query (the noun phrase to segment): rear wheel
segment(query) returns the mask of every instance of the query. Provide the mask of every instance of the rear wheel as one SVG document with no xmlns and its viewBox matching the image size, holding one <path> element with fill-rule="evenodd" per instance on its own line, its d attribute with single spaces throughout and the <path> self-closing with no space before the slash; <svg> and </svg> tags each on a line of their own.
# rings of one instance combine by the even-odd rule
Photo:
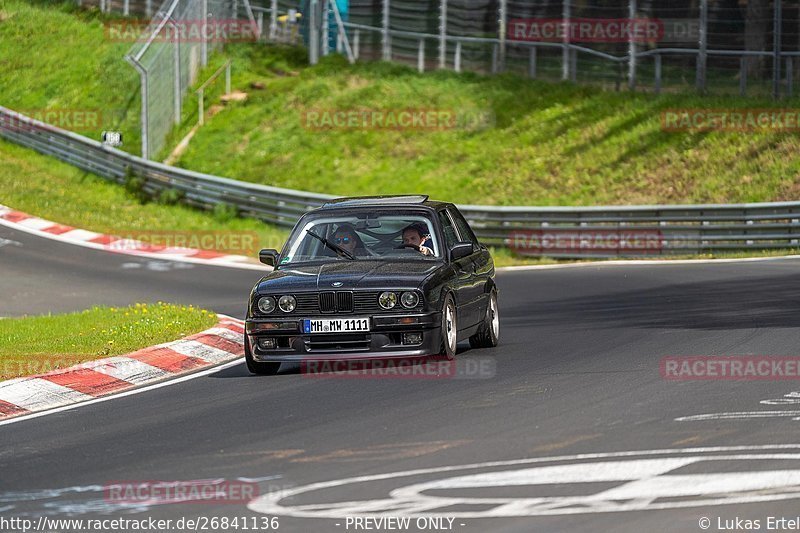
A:
<svg viewBox="0 0 800 533">
<path fill-rule="evenodd" d="M 486 315 L 482 324 L 477 333 L 469 338 L 471 348 L 489 348 L 498 346 L 499 336 L 499 318 L 496 289 L 492 289 Z"/>
<path fill-rule="evenodd" d="M 441 330 L 442 344 L 440 355 L 449 360 L 454 359 L 456 354 L 457 340 L 457 333 L 456 310 L 455 304 L 452 295 L 448 294 L 443 305 Z"/>
<path fill-rule="evenodd" d="M 247 334 L 245 335 L 244 346 L 246 364 L 249 371 L 254 374 L 265 375 L 276 375 L 282 363 L 266 362 L 256 362 L 253 358 Z"/>
</svg>

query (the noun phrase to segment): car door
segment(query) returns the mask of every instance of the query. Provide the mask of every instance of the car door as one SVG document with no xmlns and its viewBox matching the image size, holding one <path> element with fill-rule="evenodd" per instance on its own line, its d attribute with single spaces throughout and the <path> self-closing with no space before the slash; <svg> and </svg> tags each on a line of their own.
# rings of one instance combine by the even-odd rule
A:
<svg viewBox="0 0 800 533">
<path fill-rule="evenodd" d="M 473 253 L 463 259 L 469 261 L 468 268 L 470 275 L 470 279 L 465 289 L 465 301 L 470 317 L 468 321 L 471 325 L 480 322 L 485 315 L 488 298 L 485 291 L 485 285 L 488 279 L 488 272 L 489 268 L 488 253 L 480 245 L 475 235 L 464 218 L 455 206 L 450 205 L 447 209 L 448 214 L 453 222 L 460 242 L 470 242 L 473 247 Z"/>
<path fill-rule="evenodd" d="M 462 330 L 474 325 L 474 311 L 471 305 L 471 286 L 474 274 L 474 264 L 471 258 L 467 256 L 459 259 L 452 263 L 456 278 L 454 283 L 454 287 L 457 310 L 457 317 L 458 329 Z M 442 228 L 445 244 L 445 249 L 449 258 L 449 251 L 460 240 L 452 220 L 446 210 L 441 210 L 438 214 Z"/>
</svg>

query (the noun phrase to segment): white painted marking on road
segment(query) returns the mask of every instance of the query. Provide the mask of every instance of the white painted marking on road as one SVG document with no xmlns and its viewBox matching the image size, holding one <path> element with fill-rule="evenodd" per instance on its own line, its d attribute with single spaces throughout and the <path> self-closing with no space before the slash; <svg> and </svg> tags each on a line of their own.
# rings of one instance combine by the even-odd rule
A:
<svg viewBox="0 0 800 533">
<path fill-rule="evenodd" d="M 0 238 L 0 248 L 1 248 L 5 246 L 22 246 L 22 243 L 19 242 L 14 240 Z"/>
<path fill-rule="evenodd" d="M 661 265 L 665 266 L 703 264 L 716 264 L 758 262 L 789 260 L 796 260 L 800 259 L 800 255 L 787 255 L 783 256 L 736 258 L 702 259 L 669 259 L 647 260 L 642 259 L 622 260 L 594 261 L 586 261 L 571 263 L 543 265 L 524 265 L 499 267 L 495 269 L 499 272 L 507 272 L 533 270 L 542 270 L 591 267 L 618 266 L 648 266 Z"/>
<path fill-rule="evenodd" d="M 252 501 L 247 507 L 253 511 L 266 514 L 311 518 L 343 518 L 347 516 L 372 514 L 423 517 L 444 515 L 462 518 L 533 516 L 639 511 L 774 501 L 800 498 L 800 444 L 716 447 L 581 454 L 402 471 L 385 474 L 360 476 L 306 485 L 275 494 L 267 494 Z M 384 485 L 389 480 L 488 468 L 494 471 L 438 479 L 399 487 L 389 492 L 388 497 L 356 501 L 330 502 L 330 489 L 379 481 Z M 518 495 L 491 495 L 487 497 L 457 495 L 460 490 L 469 487 L 471 495 L 485 487 L 517 488 Z M 599 486 L 578 486 L 575 496 L 564 496 L 562 489 L 547 496 L 548 487 L 554 483 L 598 483 L 606 483 Z M 740 468 L 733 472 L 721 471 L 714 463 L 737 462 Z M 511 466 L 548 463 L 562 463 L 566 461 L 575 463 L 510 470 Z M 324 503 L 314 503 L 307 494 L 324 490 Z M 797 462 L 798 468 L 786 468 L 787 461 Z M 530 497 L 530 486 L 537 486 L 536 497 Z M 283 499 L 291 502 L 292 506 L 281 506 Z M 770 460 L 778 468 L 768 468 Z M 792 449 L 796 453 L 777 453 Z M 673 455 L 669 457 L 652 458 L 660 455 Z M 679 470 L 690 465 L 692 470 Z"/>
<path fill-rule="evenodd" d="M 206 332 L 226 339 L 239 344 L 244 344 L 244 334 L 238 333 L 226 328 L 219 328 L 215 327 L 208 330 Z"/>
<path fill-rule="evenodd" d="M 93 397 L 41 378 L 22 378 L 7 381 L 0 383 L 0 400 L 13 404 L 28 410 L 44 409 L 50 407 L 62 406 L 68 403 L 84 401 Z"/>
<path fill-rule="evenodd" d="M 711 413 L 687 416 L 675 418 L 675 421 L 690 421 L 713 420 L 763 418 L 792 417 L 800 416 L 800 410 L 786 410 L 784 411 L 767 411 L 733 412 Z"/>
<path fill-rule="evenodd" d="M 62 238 L 70 240 L 87 241 L 100 237 L 102 234 L 90 231 L 81 229 L 74 229 L 67 232 L 61 234 Z"/>
<path fill-rule="evenodd" d="M 166 371 L 143 362 L 129 357 L 118 356 L 105 359 L 100 363 L 93 362 L 83 363 L 85 367 L 97 372 L 134 384 L 141 384 L 174 375 Z"/>
<path fill-rule="evenodd" d="M 186 341 L 178 341 L 174 344 L 169 346 L 169 348 L 183 355 L 198 358 L 211 363 L 216 363 L 224 360 L 230 358 L 231 354 L 229 352 L 195 341 L 188 340 Z"/>
<path fill-rule="evenodd" d="M 16 224 L 32 230 L 42 231 L 45 228 L 51 227 L 55 225 L 53 222 L 34 217 L 19 221 Z"/>
<path fill-rule="evenodd" d="M 67 405 L 53 409 L 37 412 L 8 419 L 0 422 L 0 426 L 17 423 L 62 412 L 85 407 L 99 403 L 126 397 L 177 384 L 197 378 L 206 376 L 242 363 L 242 359 L 237 359 L 220 365 L 211 367 L 206 369 L 169 380 L 99 398 L 95 398 L 84 402 Z"/>
</svg>

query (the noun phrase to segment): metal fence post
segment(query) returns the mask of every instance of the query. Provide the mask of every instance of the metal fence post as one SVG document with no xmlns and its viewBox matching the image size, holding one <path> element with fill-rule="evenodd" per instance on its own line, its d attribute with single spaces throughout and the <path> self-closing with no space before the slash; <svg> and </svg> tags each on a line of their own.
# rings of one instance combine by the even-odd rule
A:
<svg viewBox="0 0 800 533">
<path fill-rule="evenodd" d="M 631 91 L 635 90 L 636 86 L 636 70 L 637 66 L 636 47 L 634 32 L 630 32 L 628 40 L 628 53 L 629 57 L 628 70 L 628 86 Z M 629 0 L 629 23 L 632 24 L 636 16 L 637 6 L 636 0 Z"/>
<path fill-rule="evenodd" d="M 708 0 L 700 0 L 699 35 L 696 71 L 696 90 L 703 93 L 706 91 L 707 41 L 708 9 Z"/>
<path fill-rule="evenodd" d="M 786 64 L 786 96 L 790 99 L 793 95 L 793 57 L 787 57 Z"/>
<path fill-rule="evenodd" d="M 528 74 L 531 79 L 535 79 L 537 74 L 537 50 L 536 46 L 531 46 L 529 49 L 529 57 Z"/>
<path fill-rule="evenodd" d="M 782 24 L 782 0 L 775 0 L 774 5 L 773 38 L 773 99 L 780 99 L 781 60 Z"/>
<path fill-rule="evenodd" d="M 138 71 L 140 78 L 141 104 L 140 114 L 141 128 L 141 155 L 143 159 L 149 159 L 148 138 L 149 117 L 148 108 L 148 87 L 147 72 L 141 64 L 132 56 L 126 55 L 125 59 Z"/>
<path fill-rule="evenodd" d="M 440 33 L 439 37 L 439 68 L 443 70 L 446 66 L 447 28 L 447 0 L 440 0 L 439 29 Z"/>
<path fill-rule="evenodd" d="M 204 125 L 204 89 L 200 89 L 198 92 L 198 123 L 200 126 Z"/>
<path fill-rule="evenodd" d="M 570 40 L 569 30 L 570 26 L 571 11 L 570 0 L 563 0 L 562 17 L 562 24 L 564 29 L 563 33 L 562 56 L 562 80 L 566 81 L 570 79 L 570 50 L 569 46 Z"/>
<path fill-rule="evenodd" d="M 354 59 L 358 61 L 360 49 L 360 32 L 357 28 L 354 33 L 353 42 L 353 51 Z"/>
<path fill-rule="evenodd" d="M 146 0 L 145 5 L 145 14 L 147 18 L 151 18 L 152 16 L 152 0 Z"/>
<path fill-rule="evenodd" d="M 318 19 L 319 11 L 319 0 L 310 0 L 309 7 L 309 63 L 312 65 L 316 65 L 319 60 L 319 23 Z"/>
<path fill-rule="evenodd" d="M 175 32 L 175 42 L 173 47 L 174 75 L 174 123 L 179 126 L 181 119 L 181 102 L 182 98 L 181 89 L 180 48 L 180 44 L 179 29 L 176 23 L 171 20 L 172 25 Z"/>
<path fill-rule="evenodd" d="M 225 76 L 225 88 L 226 94 L 230 94 L 231 92 L 231 62 L 229 61 L 226 67 Z"/>
<path fill-rule="evenodd" d="M 124 0 L 123 9 L 123 15 L 125 16 L 129 16 L 130 11 L 129 6 L 129 0 Z"/>
<path fill-rule="evenodd" d="M 269 40 L 275 40 L 277 33 L 277 23 L 278 7 L 277 0 L 271 0 L 270 24 L 269 29 Z"/>
<path fill-rule="evenodd" d="M 322 55 L 326 57 L 329 53 L 329 41 L 330 37 L 329 33 L 330 7 L 330 1 L 336 1 L 334 0 L 323 0 L 322 21 Z"/>
<path fill-rule="evenodd" d="M 384 61 L 390 61 L 392 56 L 391 53 L 391 37 L 389 32 L 390 28 L 390 0 L 383 0 L 382 17 L 382 57 Z"/>
<path fill-rule="evenodd" d="M 206 67 L 208 63 L 208 34 L 207 30 L 208 16 L 208 0 L 202 0 L 201 4 L 203 22 L 202 27 L 203 34 L 201 38 L 201 62 L 203 67 Z"/>
<path fill-rule="evenodd" d="M 500 0 L 499 3 L 498 13 L 499 17 L 498 23 L 499 45 L 499 55 L 498 59 L 497 70 L 501 72 L 505 70 L 506 66 L 506 51 L 507 29 L 507 0 Z"/>
<path fill-rule="evenodd" d="M 425 69 L 425 40 L 420 38 L 418 48 L 418 57 L 417 66 L 419 73 L 423 73 Z"/>
<path fill-rule="evenodd" d="M 454 58 L 454 68 L 455 72 L 460 73 L 461 71 L 461 66 L 462 44 L 460 40 L 456 42 Z"/>
</svg>

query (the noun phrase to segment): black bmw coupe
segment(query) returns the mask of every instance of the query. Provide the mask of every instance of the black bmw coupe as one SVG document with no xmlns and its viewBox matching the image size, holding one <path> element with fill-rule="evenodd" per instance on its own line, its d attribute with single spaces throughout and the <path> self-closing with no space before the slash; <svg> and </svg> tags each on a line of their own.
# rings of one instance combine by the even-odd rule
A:
<svg viewBox="0 0 800 533">
<path fill-rule="evenodd" d="M 440 355 L 452 360 L 458 341 L 468 339 L 473 348 L 495 347 L 499 339 L 499 321 L 494 262 L 486 247 L 480 244 L 464 217 L 453 204 L 428 200 L 427 196 L 345 198 L 334 200 L 304 215 L 295 226 L 282 251 L 262 249 L 259 260 L 275 268 L 251 290 L 246 320 L 245 355 L 248 369 L 255 374 L 276 374 L 282 363 L 344 359 L 360 361 Z"/>
</svg>

